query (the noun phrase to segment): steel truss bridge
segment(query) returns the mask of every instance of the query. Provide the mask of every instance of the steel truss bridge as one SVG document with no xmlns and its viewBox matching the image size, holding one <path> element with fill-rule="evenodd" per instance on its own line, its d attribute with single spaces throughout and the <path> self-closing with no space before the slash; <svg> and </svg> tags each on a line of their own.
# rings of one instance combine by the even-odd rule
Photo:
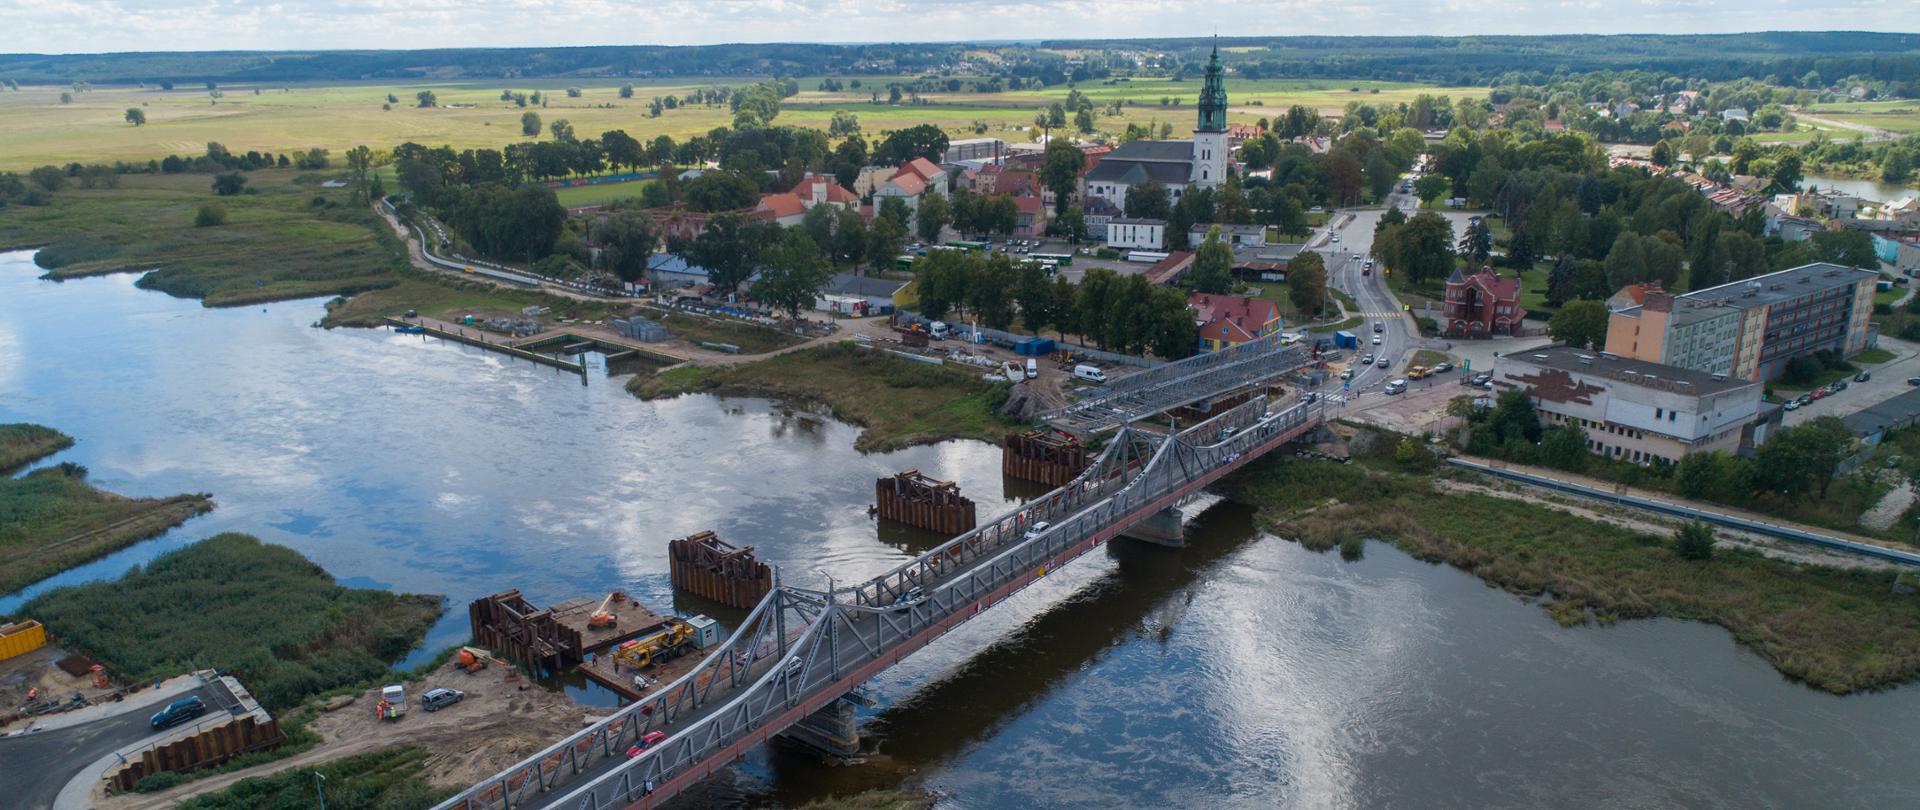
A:
<svg viewBox="0 0 1920 810">
<path fill-rule="evenodd" d="M 435 810 L 473 810 L 649 808 L 676 795 L 808 717 L 830 706 L 876 674 L 1033 582 L 1151 516 L 1178 505 L 1234 469 L 1317 428 L 1324 421 L 1320 403 L 1305 403 L 1270 412 L 1265 397 L 1258 397 L 1175 433 L 1145 429 L 1122 420 L 1096 460 L 1073 481 L 866 582 L 825 592 L 777 584 L 728 638 L 691 671 L 664 688 L 441 803 Z M 1184 396 L 1213 396 L 1298 368 L 1298 359 L 1268 360 L 1243 355 L 1209 363 L 1188 375 L 1215 379 L 1214 383 L 1152 377 L 1117 393 L 1104 407 L 1130 414 Z M 629 759 L 627 750 L 654 731 L 666 738 Z"/>
<path fill-rule="evenodd" d="M 1284 345 L 1279 332 L 1257 340 L 1121 377 L 1069 405 L 1041 413 L 1039 418 L 1054 428 L 1082 436 L 1097 433 L 1176 407 L 1219 397 L 1290 374 L 1311 362 L 1305 348 Z"/>
</svg>

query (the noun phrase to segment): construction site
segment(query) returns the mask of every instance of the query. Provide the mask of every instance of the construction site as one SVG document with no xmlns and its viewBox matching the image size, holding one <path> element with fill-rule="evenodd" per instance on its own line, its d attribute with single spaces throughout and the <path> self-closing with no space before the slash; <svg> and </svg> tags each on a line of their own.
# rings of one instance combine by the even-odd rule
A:
<svg viewBox="0 0 1920 810">
<path fill-rule="evenodd" d="M 701 660 L 698 653 L 719 643 L 723 632 L 716 621 L 703 615 L 682 618 L 658 614 L 618 590 L 598 600 L 577 597 L 543 609 L 528 600 L 516 589 L 473 601 L 469 606 L 472 636 L 478 645 L 535 674 L 555 674 L 574 669 L 626 699 L 637 700 Z"/>
</svg>

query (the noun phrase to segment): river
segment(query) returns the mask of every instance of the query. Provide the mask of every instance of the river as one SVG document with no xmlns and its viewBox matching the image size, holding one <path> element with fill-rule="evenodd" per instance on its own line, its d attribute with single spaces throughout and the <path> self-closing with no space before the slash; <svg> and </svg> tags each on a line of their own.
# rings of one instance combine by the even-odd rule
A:
<svg viewBox="0 0 1920 810">
<path fill-rule="evenodd" d="M 1906 197 L 1920 197 L 1920 189 L 1909 185 L 1893 184 L 1875 180 L 1842 178 L 1819 175 L 1808 175 L 1801 181 L 1801 187 L 1807 189 L 1835 190 L 1876 202 L 1893 202 Z"/>
<path fill-rule="evenodd" d="M 1451 568 L 1420 563 L 1379 542 L 1355 563 L 1255 531 L 1249 508 L 1222 502 L 1194 519 L 1191 547 L 1177 551 L 1116 540 L 875 678 L 864 728 L 883 756 L 860 766 L 829 768 L 775 745 L 710 781 L 680 806 L 758 807 L 913 780 L 943 795 L 942 807 L 1160 807 L 1917 806 L 1920 793 L 1909 730 L 1920 724 L 1920 687 L 1840 699 L 1788 683 L 1718 627 L 1668 620 L 1561 629 L 1540 609 Z M 451 609 L 426 646 L 433 649 L 464 638 L 466 600 L 516 586 L 541 603 L 622 588 L 659 607 L 673 604 L 663 555 L 667 540 L 709 527 L 735 543 L 752 543 L 791 580 L 808 586 L 874 575 L 927 546 L 929 537 L 880 531 L 865 515 L 874 478 L 911 467 L 954 480 L 990 514 L 1033 492 L 1001 479 L 997 448 L 966 441 L 865 456 L 850 449 L 857 429 L 761 401 L 692 397 L 652 404 L 631 399 L 614 379 L 589 380 L 482 351 L 383 331 L 313 329 L 318 301 L 218 310 L 133 287 L 131 275 L 50 283 L 20 253 L 0 255 L 0 421 L 44 422 L 77 437 L 78 446 L 54 458 L 88 465 L 97 485 L 133 495 L 212 491 L 219 508 L 175 531 L 0 600 L 0 612 L 48 586 L 102 578 L 217 531 L 245 531 L 296 548 L 349 584 L 448 594 Z M 574 686 L 581 699 L 604 702 L 606 693 Z"/>
</svg>

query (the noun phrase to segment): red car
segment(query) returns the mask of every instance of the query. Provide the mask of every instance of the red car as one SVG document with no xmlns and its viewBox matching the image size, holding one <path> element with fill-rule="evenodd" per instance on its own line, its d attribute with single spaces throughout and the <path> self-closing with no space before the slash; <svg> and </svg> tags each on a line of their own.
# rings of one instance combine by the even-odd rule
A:
<svg viewBox="0 0 1920 810">
<path fill-rule="evenodd" d="M 1809 396 L 1814 400 L 1823 399 L 1830 395 L 1826 388 L 1821 388 L 1813 391 Z"/>
<path fill-rule="evenodd" d="M 626 754 L 628 758 L 638 757 L 642 752 L 667 739 L 667 735 L 659 731 L 654 731 L 646 734 L 634 745 L 627 750 Z"/>
</svg>

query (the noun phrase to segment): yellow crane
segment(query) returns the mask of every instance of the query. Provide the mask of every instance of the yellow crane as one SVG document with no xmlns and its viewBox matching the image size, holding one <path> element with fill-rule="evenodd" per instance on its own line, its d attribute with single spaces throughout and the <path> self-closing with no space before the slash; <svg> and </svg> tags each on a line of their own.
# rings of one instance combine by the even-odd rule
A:
<svg viewBox="0 0 1920 810">
<path fill-rule="evenodd" d="M 667 662 L 685 652 L 691 647 L 693 632 L 691 625 L 679 619 L 669 618 L 659 630 L 619 645 L 612 654 L 617 664 L 640 669 Z"/>
</svg>

